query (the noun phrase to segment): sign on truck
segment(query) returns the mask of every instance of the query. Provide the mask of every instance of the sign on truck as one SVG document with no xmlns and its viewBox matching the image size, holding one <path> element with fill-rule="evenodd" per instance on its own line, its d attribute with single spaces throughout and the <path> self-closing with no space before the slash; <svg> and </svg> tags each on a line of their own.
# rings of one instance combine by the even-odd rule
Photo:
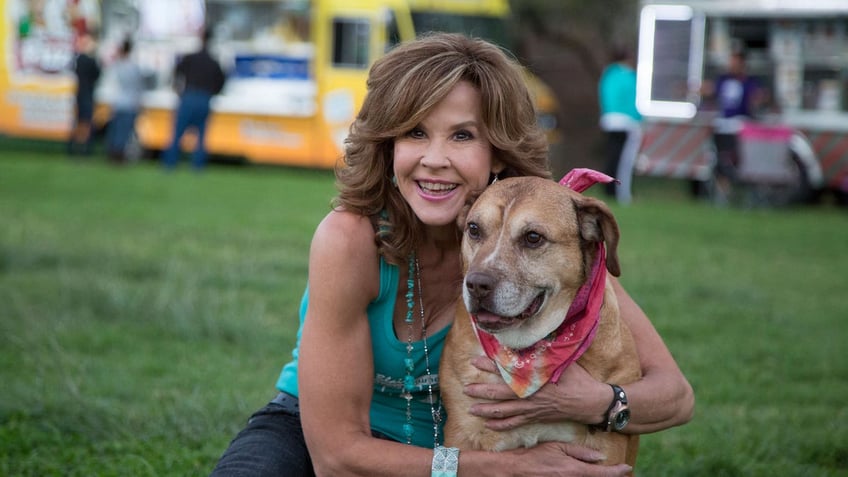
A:
<svg viewBox="0 0 848 477">
<path fill-rule="evenodd" d="M 73 94 L 75 81 L 72 70 L 75 40 L 83 29 L 99 27 L 100 11 L 97 0 L 47 0 L 39 1 L 17 0 L 2 0 L 0 4 L 0 10 L 5 21 L 0 22 L 0 134 L 48 139 L 65 139 L 68 135 L 74 113 Z"/>
</svg>

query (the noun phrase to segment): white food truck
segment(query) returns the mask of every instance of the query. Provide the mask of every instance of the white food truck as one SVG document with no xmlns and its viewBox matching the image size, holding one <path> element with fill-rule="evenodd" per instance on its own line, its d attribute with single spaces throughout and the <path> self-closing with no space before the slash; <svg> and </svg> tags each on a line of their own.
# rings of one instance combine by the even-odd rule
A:
<svg viewBox="0 0 848 477">
<path fill-rule="evenodd" d="M 637 106 L 645 117 L 642 146 L 633 166 L 633 175 L 690 179 L 697 190 L 715 192 L 717 162 L 714 141 L 719 114 L 715 99 L 703 94 L 705 85 L 727 68 L 733 51 L 745 51 L 748 74 L 758 79 L 764 99 L 752 118 L 737 126 L 739 159 L 737 185 L 758 189 L 764 201 L 786 203 L 815 199 L 831 193 L 844 205 L 848 196 L 848 0 L 687 0 L 683 1 L 644 1 L 641 8 L 637 82 Z"/>
</svg>

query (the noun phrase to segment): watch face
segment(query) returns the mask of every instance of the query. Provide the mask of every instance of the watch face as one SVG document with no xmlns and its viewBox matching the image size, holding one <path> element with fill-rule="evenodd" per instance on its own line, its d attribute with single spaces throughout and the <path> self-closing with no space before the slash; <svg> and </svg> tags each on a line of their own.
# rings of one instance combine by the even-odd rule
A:
<svg viewBox="0 0 848 477">
<path fill-rule="evenodd" d="M 613 428 L 617 431 L 622 430 L 628 423 L 630 419 L 630 413 L 629 409 L 624 409 L 615 416 L 613 424 Z"/>
</svg>

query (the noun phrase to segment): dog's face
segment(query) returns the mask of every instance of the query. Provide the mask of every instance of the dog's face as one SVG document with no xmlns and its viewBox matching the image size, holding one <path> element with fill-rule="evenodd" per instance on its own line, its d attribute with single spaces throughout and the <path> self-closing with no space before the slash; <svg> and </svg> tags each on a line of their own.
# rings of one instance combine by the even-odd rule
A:
<svg viewBox="0 0 848 477">
<path fill-rule="evenodd" d="M 578 289 L 587 279 L 597 252 L 598 242 L 605 242 L 607 251 L 607 268 L 614 276 L 619 274 L 617 251 L 619 230 L 611 212 L 603 202 L 577 193 L 550 180 L 533 177 L 504 179 L 488 187 L 458 220 L 463 229 L 462 252 L 464 274 L 463 300 L 470 314 L 474 315 L 480 328 L 496 336 L 501 344 L 516 349 L 526 348 L 549 334 L 561 324 Z"/>
</svg>

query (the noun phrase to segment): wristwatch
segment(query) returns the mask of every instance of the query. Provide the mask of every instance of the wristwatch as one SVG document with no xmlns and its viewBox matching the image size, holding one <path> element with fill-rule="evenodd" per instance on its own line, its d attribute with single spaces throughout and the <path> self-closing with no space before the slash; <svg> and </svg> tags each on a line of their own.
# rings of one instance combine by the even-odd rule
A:
<svg viewBox="0 0 848 477">
<path fill-rule="evenodd" d="M 605 420 L 591 427 L 605 432 L 620 431 L 624 429 L 629 422 L 630 418 L 630 411 L 626 394 L 620 386 L 611 383 L 610 385 L 614 393 L 613 399 L 607 411 Z"/>
</svg>

